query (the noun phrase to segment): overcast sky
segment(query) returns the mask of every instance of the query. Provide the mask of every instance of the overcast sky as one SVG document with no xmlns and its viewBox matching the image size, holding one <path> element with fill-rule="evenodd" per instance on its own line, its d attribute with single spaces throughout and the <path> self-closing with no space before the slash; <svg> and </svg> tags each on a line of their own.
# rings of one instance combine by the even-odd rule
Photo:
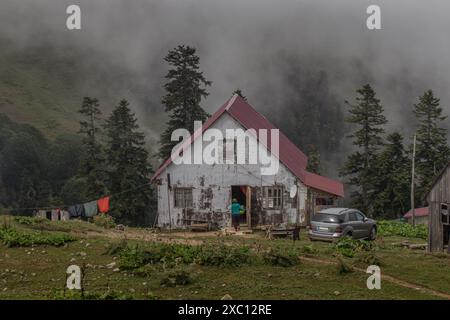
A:
<svg viewBox="0 0 450 320">
<path fill-rule="evenodd" d="M 286 80 L 283 76 L 284 65 L 280 64 L 280 57 L 293 57 L 297 63 L 327 71 L 332 89 L 342 100 L 354 98 L 354 90 L 366 82 L 372 83 L 385 108 L 391 124 L 401 128 L 409 122 L 408 113 L 415 99 L 427 89 L 432 88 L 440 98 L 445 111 L 450 114 L 450 1 L 390 0 L 352 0 L 308 0 L 239 0 L 89 0 L 85 1 L 65 0 L 0 0 L 0 37 L 10 40 L 6 49 L 20 51 L 42 42 L 61 47 L 69 44 L 97 52 L 91 59 L 105 59 L 128 70 L 136 81 L 147 86 L 149 95 L 146 99 L 158 105 L 160 99 L 158 90 L 167 67 L 162 59 L 169 49 L 181 43 L 197 46 L 205 76 L 214 83 L 209 89 L 211 95 L 203 105 L 210 113 L 227 99 L 235 88 L 240 87 L 259 111 L 277 107 L 285 97 Z M 82 31 L 70 31 L 66 29 L 66 7 L 71 4 L 79 4 L 82 12 Z M 366 7 L 374 3 L 381 7 L 382 30 L 371 31 L 366 28 Z"/>
</svg>

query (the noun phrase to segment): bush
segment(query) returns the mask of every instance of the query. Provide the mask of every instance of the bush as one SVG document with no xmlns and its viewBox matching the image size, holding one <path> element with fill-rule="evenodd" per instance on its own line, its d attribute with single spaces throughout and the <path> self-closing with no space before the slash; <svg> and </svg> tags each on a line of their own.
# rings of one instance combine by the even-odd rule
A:
<svg viewBox="0 0 450 320">
<path fill-rule="evenodd" d="M 14 216 L 14 221 L 19 224 L 26 225 L 32 225 L 41 224 L 49 220 L 46 219 L 41 217 L 17 216 Z"/>
<path fill-rule="evenodd" d="M 140 247 L 136 245 L 134 246 L 127 246 L 124 248 L 120 250 L 120 258 L 119 260 L 120 268 L 125 270 L 129 270 L 138 268 L 146 264 L 145 253 L 144 251 L 139 248 Z"/>
<path fill-rule="evenodd" d="M 120 254 L 120 252 L 126 248 L 127 246 L 128 245 L 126 240 L 124 239 L 120 240 L 122 241 L 110 243 L 106 249 L 104 253 L 105 254 L 109 255 L 113 255 Z"/>
<path fill-rule="evenodd" d="M 319 251 L 311 244 L 309 245 L 305 245 L 303 246 L 301 251 L 306 254 L 315 254 Z"/>
<path fill-rule="evenodd" d="M 264 262 L 270 265 L 275 266 L 290 267 L 298 264 L 300 260 L 299 259 L 298 255 L 293 252 L 289 252 L 285 253 L 278 249 L 276 249 L 270 248 L 270 250 L 264 254 L 263 258 Z"/>
<path fill-rule="evenodd" d="M 98 214 L 93 217 L 92 220 L 94 224 L 100 227 L 107 229 L 115 228 L 116 224 L 113 217 L 109 215 L 105 214 Z"/>
<path fill-rule="evenodd" d="M 135 270 L 139 274 L 148 274 L 148 270 L 144 266 L 157 265 L 162 265 L 164 269 L 178 267 L 183 264 L 183 265 L 194 263 L 204 266 L 225 267 L 239 267 L 243 265 L 248 265 L 252 263 L 260 263 L 261 259 L 247 246 L 229 246 L 222 244 L 207 244 L 199 246 L 195 246 L 179 244 L 153 243 L 145 246 L 129 245 L 125 241 L 113 244 L 106 250 L 107 254 L 119 254 L 119 268 L 126 270 Z M 267 264 L 287 267 L 295 265 L 299 263 L 299 257 L 293 250 L 285 252 L 278 249 L 272 249 L 263 255 L 262 262 Z"/>
<path fill-rule="evenodd" d="M 176 244 L 159 244 L 155 243 L 143 248 L 136 245 L 134 246 L 126 246 L 122 248 L 117 248 L 117 251 L 111 249 L 112 252 L 119 252 L 119 257 L 120 267 L 123 269 L 135 269 L 148 264 L 153 264 L 164 263 L 168 267 L 173 267 L 180 263 L 188 264 L 194 262 L 195 257 L 198 255 L 199 247 Z"/>
<path fill-rule="evenodd" d="M 410 224 L 405 222 L 393 221 L 389 221 L 383 220 L 377 222 L 378 228 L 378 234 L 384 236 L 390 236 L 394 235 L 398 236 L 414 238 L 427 239 L 428 237 L 428 227 L 425 225 L 417 225 L 414 227 Z"/>
<path fill-rule="evenodd" d="M 208 266 L 227 267 L 238 267 L 249 263 L 250 259 L 250 248 L 242 246 L 237 248 L 232 246 L 218 245 L 205 245 L 200 247 L 200 249 L 196 258 L 196 262 L 200 265 Z"/>
<path fill-rule="evenodd" d="M 0 241 L 5 245 L 9 247 L 26 247 L 34 245 L 45 245 L 60 246 L 68 242 L 77 240 L 73 236 L 66 234 L 60 234 L 37 232 L 30 232 L 20 231 L 14 228 L 8 227 L 10 228 L 0 228 Z"/>
<path fill-rule="evenodd" d="M 161 280 L 161 285 L 164 286 L 169 287 L 173 287 L 181 285 L 187 285 L 192 283 L 193 281 L 192 277 L 190 275 L 187 271 L 183 270 L 179 270 L 171 272 L 168 275 Z"/>
<path fill-rule="evenodd" d="M 195 263 L 206 266 L 229 267 L 238 267 L 250 262 L 252 255 L 248 247 L 236 247 L 221 245 L 211 245 L 193 246 L 178 244 L 169 244 L 156 243 L 146 246 L 145 248 L 137 246 L 127 246 L 123 248 L 118 248 L 120 260 L 119 261 L 121 269 L 136 269 L 148 264 L 164 264 L 165 267 L 170 268 L 176 267 L 180 264 L 186 264 Z M 118 252 L 111 248 L 106 251 Z"/>
<path fill-rule="evenodd" d="M 374 246 L 373 242 L 362 240 L 356 240 L 346 236 L 341 238 L 336 242 L 334 246 L 334 250 L 343 256 L 351 258 L 353 258 L 358 251 L 368 251 L 373 250 Z"/>
</svg>

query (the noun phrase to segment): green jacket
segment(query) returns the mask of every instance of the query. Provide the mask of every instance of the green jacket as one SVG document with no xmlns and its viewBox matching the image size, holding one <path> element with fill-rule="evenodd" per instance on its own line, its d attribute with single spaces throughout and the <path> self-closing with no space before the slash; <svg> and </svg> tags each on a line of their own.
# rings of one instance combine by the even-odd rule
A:
<svg viewBox="0 0 450 320">
<path fill-rule="evenodd" d="M 231 206 L 231 211 L 232 215 L 240 215 L 241 207 L 242 206 L 238 203 L 233 203 Z"/>
</svg>

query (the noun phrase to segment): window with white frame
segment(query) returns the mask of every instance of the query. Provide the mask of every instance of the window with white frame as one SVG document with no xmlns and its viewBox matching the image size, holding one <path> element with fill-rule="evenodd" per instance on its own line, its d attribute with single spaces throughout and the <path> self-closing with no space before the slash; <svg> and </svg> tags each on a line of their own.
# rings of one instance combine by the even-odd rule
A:
<svg viewBox="0 0 450 320">
<path fill-rule="evenodd" d="M 192 188 L 181 188 L 177 187 L 175 188 L 174 189 L 174 207 L 179 208 L 189 208 L 193 207 L 193 203 Z"/>
<path fill-rule="evenodd" d="M 281 186 L 272 186 L 270 187 L 264 187 L 263 207 L 266 209 L 279 209 L 282 207 L 283 199 L 283 190 Z"/>
</svg>

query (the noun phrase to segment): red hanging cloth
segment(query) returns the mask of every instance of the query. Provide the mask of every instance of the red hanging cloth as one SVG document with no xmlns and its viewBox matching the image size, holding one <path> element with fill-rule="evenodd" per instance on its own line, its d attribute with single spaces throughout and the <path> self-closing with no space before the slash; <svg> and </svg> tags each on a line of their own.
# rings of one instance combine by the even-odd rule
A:
<svg viewBox="0 0 450 320">
<path fill-rule="evenodd" d="M 110 197 L 108 196 L 109 197 L 104 197 L 100 199 L 98 199 L 97 204 L 98 204 L 98 208 L 99 212 L 103 213 L 107 213 L 109 210 L 109 201 Z"/>
</svg>

